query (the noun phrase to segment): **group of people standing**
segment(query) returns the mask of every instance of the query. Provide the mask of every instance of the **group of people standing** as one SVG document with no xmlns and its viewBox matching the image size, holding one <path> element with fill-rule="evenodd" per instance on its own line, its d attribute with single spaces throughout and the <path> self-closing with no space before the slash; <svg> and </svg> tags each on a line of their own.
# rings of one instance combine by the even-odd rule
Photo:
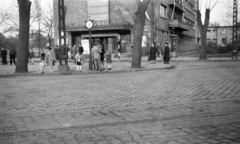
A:
<svg viewBox="0 0 240 144">
<path fill-rule="evenodd" d="M 10 60 L 10 65 L 14 64 L 15 66 L 16 64 L 16 60 L 15 62 L 16 55 L 17 53 L 15 49 L 11 46 L 9 54 Z M 4 46 L 1 46 L 1 53 L 2 61 L 2 65 L 7 65 L 8 64 L 7 59 L 7 51 Z"/>
<path fill-rule="evenodd" d="M 165 43 L 164 49 L 163 47 L 162 49 L 160 44 L 159 47 L 161 48 L 157 49 L 157 46 L 156 48 L 155 43 L 152 43 L 150 47 L 149 53 L 149 57 L 148 60 L 151 61 L 151 64 L 155 64 L 156 62 L 156 56 L 158 52 L 163 55 L 164 64 L 169 64 L 170 58 L 170 49 L 168 45 L 168 43 Z"/>
<path fill-rule="evenodd" d="M 112 61 L 111 57 L 111 53 L 107 52 L 109 53 L 105 54 L 106 52 L 102 44 L 96 42 L 92 48 L 91 50 L 91 54 L 93 62 L 93 69 L 96 70 L 103 71 L 105 69 L 104 66 L 104 61 L 105 57 L 103 56 L 106 56 L 106 60 L 108 64 L 108 70 L 111 70 L 112 68 L 112 64 L 111 66 Z M 74 62 L 77 66 L 77 72 L 82 72 L 82 67 L 86 58 L 85 57 L 83 54 L 84 50 L 84 49 L 81 44 L 77 44 L 79 45 L 74 45 L 72 49 L 72 56 L 70 50 L 68 54 L 70 58 L 71 57 L 73 56 Z"/>
<path fill-rule="evenodd" d="M 106 52 L 102 44 L 96 42 L 91 50 L 92 55 L 94 62 L 94 69 L 97 70 L 101 71 L 105 69 L 104 66 L 104 56 Z M 108 70 L 111 70 L 112 68 L 111 62 L 112 64 L 111 53 L 109 52 L 107 52 L 106 57 L 106 61 L 108 64 Z"/>
</svg>

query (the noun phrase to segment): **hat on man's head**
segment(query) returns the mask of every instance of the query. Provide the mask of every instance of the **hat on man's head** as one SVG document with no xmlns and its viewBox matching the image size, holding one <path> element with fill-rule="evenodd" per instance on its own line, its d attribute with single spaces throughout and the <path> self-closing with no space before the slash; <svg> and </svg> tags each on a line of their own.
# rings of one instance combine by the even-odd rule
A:
<svg viewBox="0 0 240 144">
<path fill-rule="evenodd" d="M 49 43 L 46 43 L 46 46 L 47 48 L 51 46 L 50 45 Z"/>
<path fill-rule="evenodd" d="M 94 45 L 98 45 L 100 43 L 96 42 L 95 41 Z"/>
</svg>

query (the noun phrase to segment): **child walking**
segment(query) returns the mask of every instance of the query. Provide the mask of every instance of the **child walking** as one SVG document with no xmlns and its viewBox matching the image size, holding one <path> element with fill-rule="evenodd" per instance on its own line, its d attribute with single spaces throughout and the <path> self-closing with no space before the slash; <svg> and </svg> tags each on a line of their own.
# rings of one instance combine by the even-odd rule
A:
<svg viewBox="0 0 240 144">
<path fill-rule="evenodd" d="M 44 73 L 44 68 L 45 64 L 44 61 L 41 61 L 40 65 L 39 63 L 40 72 L 43 73 Z"/>
<path fill-rule="evenodd" d="M 77 72 L 82 72 L 82 65 L 81 60 L 81 56 L 79 52 L 79 50 L 75 56 L 77 67 Z"/>
<path fill-rule="evenodd" d="M 112 68 L 112 64 L 111 53 L 109 51 L 106 55 L 106 61 L 108 65 L 108 70 L 111 70 Z"/>
</svg>

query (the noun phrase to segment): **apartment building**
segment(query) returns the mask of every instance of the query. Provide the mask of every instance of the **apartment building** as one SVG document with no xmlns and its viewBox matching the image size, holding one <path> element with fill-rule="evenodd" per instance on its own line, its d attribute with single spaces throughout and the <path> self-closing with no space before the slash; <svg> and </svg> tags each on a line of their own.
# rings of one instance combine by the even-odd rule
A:
<svg viewBox="0 0 240 144">
<path fill-rule="evenodd" d="M 232 26 L 214 26 L 212 27 L 208 27 L 207 34 L 207 42 L 213 42 L 217 44 L 219 46 L 223 46 L 229 44 L 233 43 L 232 42 Z"/>
<path fill-rule="evenodd" d="M 64 0 L 66 12 L 65 19 L 67 35 L 67 44 L 71 47 L 76 44 L 81 43 L 85 43 L 89 38 L 89 32 L 84 23 L 89 19 L 94 20 L 94 26 L 91 31 L 92 43 L 96 41 L 103 43 L 106 50 L 113 52 L 117 52 L 118 39 L 120 39 L 121 49 L 122 53 L 132 53 L 133 38 L 132 27 L 134 23 L 134 18 L 137 7 L 136 0 Z M 157 44 L 168 42 L 174 51 L 183 52 L 185 51 L 196 50 L 195 27 L 195 0 L 153 0 L 154 11 L 153 15 L 154 21 L 154 39 Z M 54 12 L 54 23 L 55 43 L 58 44 L 58 0 L 53 0 Z M 145 50 L 148 46 L 150 37 L 150 22 L 146 20 L 142 45 Z"/>
</svg>

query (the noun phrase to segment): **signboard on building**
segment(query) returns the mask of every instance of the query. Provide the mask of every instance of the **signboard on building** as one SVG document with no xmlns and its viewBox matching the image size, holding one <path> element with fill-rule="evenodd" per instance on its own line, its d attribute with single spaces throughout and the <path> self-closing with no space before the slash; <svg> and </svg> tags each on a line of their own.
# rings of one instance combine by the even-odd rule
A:
<svg viewBox="0 0 240 144">
<path fill-rule="evenodd" d="M 82 44 L 84 50 L 83 54 L 89 54 L 89 40 L 87 39 L 83 39 L 85 40 L 81 40 L 81 44 Z"/>
<path fill-rule="evenodd" d="M 98 21 L 108 21 L 109 23 L 109 1 L 107 0 L 97 0 L 97 3 L 96 0 L 88 0 L 88 15 L 91 20 Z"/>
</svg>

